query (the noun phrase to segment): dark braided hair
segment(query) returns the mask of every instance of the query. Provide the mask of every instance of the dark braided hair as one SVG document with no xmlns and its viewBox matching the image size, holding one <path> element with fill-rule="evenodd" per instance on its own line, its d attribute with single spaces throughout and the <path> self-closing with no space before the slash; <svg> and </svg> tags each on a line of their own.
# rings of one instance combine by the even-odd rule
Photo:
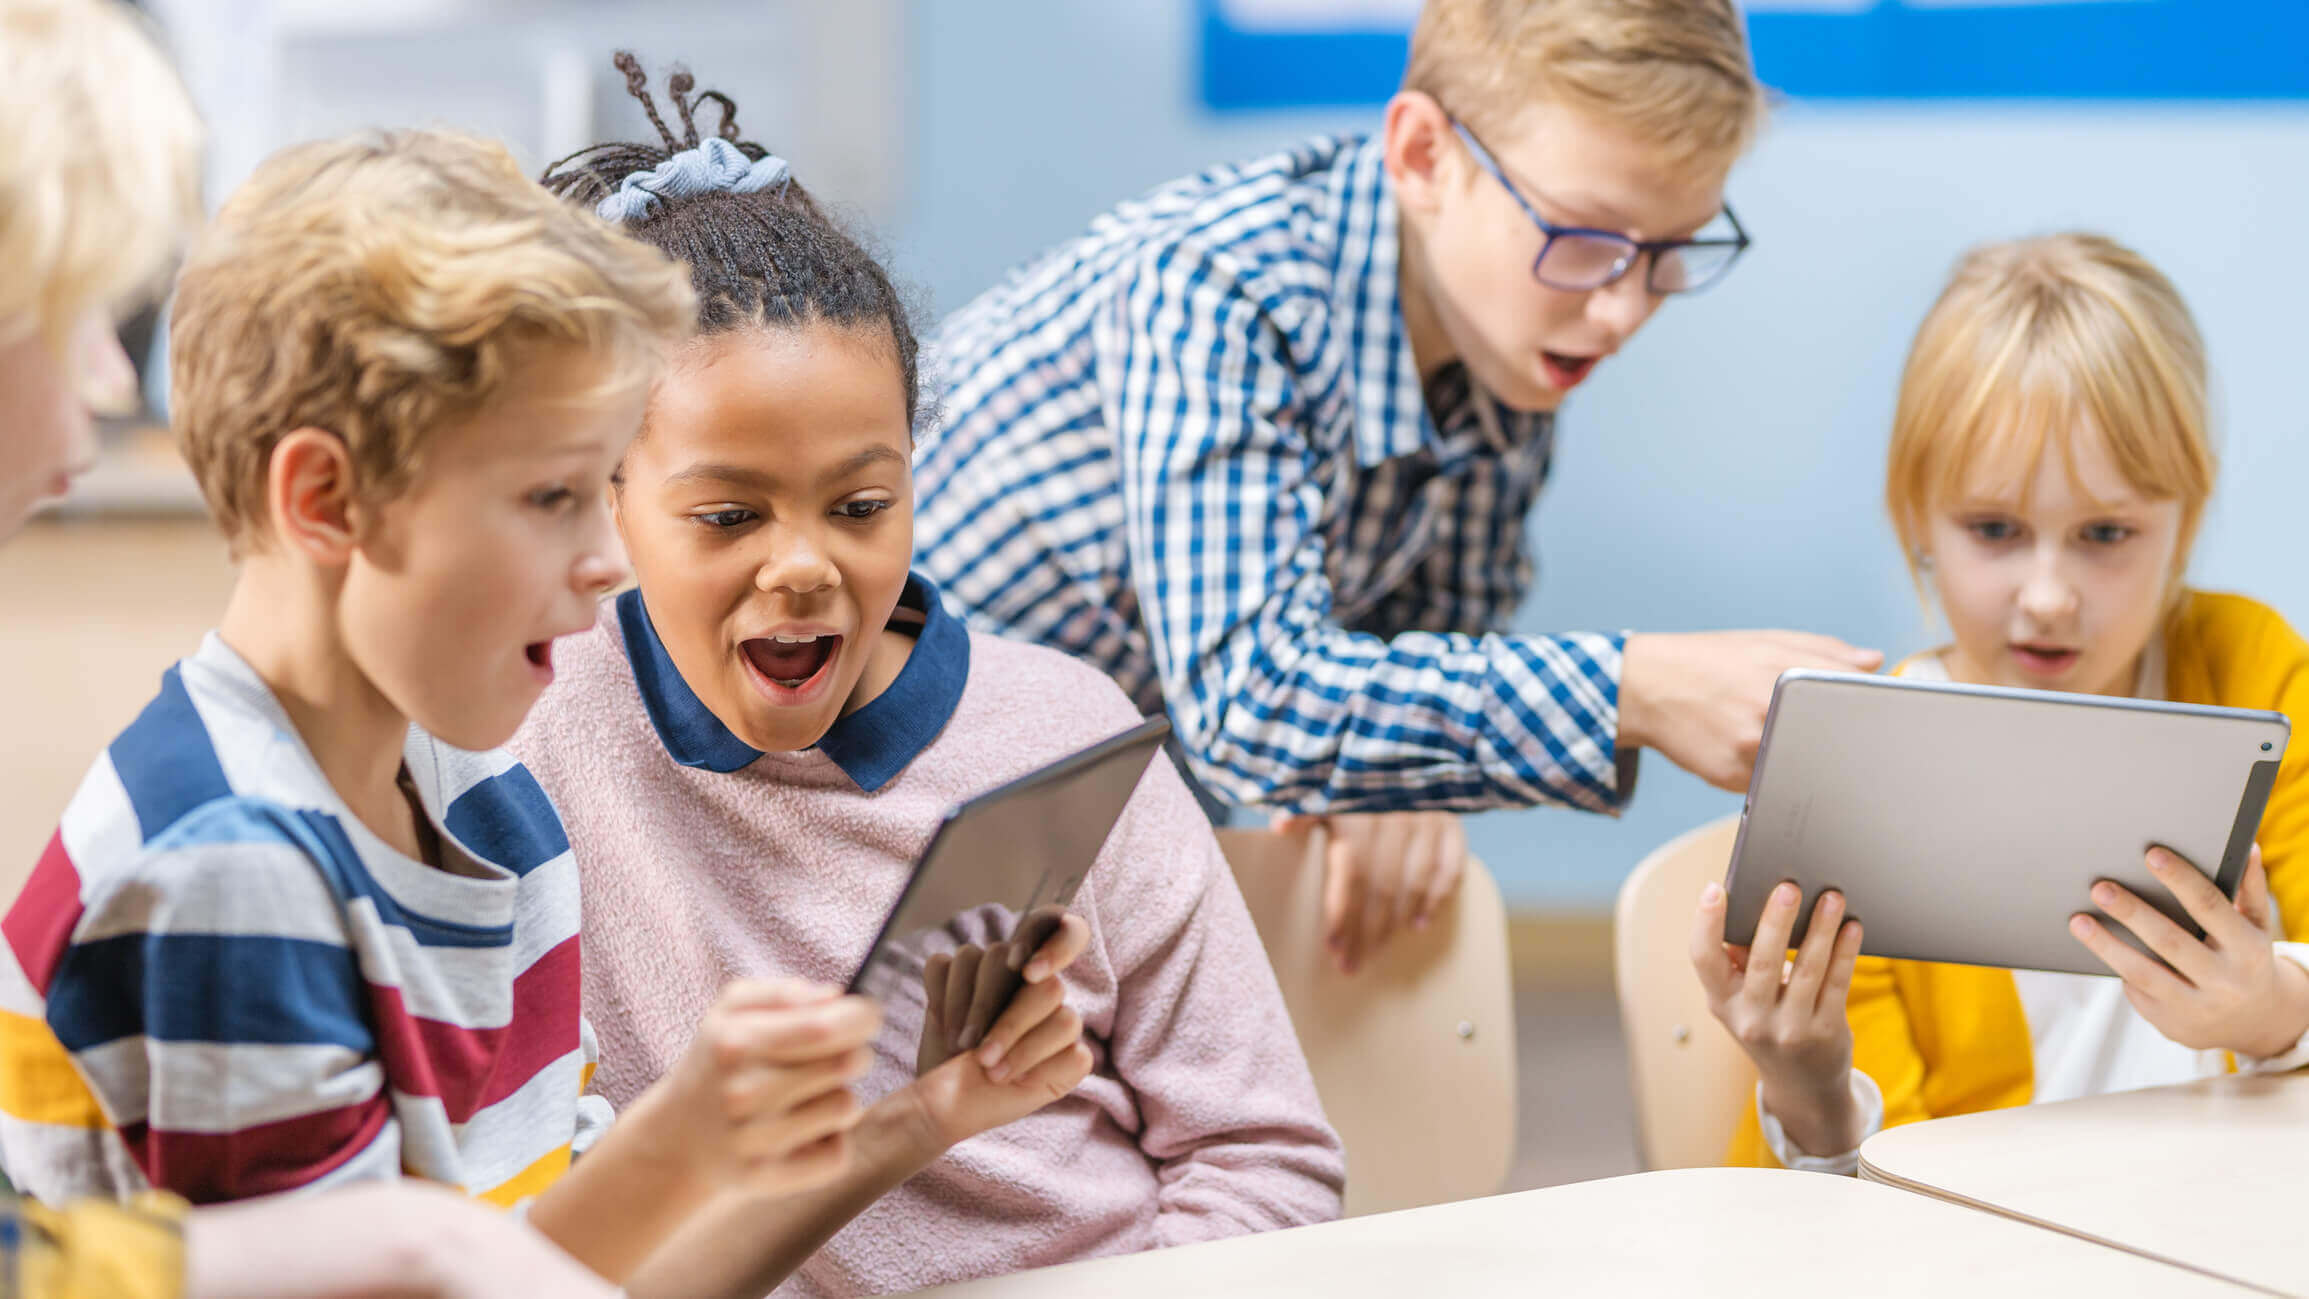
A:
<svg viewBox="0 0 2309 1299">
<path fill-rule="evenodd" d="M 751 193 L 712 192 L 685 198 L 663 198 L 648 216 L 623 230 L 686 265 L 698 297 L 700 333 L 710 335 L 748 327 L 795 327 L 820 323 L 846 327 L 886 327 L 904 387 L 909 425 L 916 418 L 918 341 L 902 297 L 885 269 L 790 176 L 781 185 Z M 715 133 L 755 162 L 769 151 L 738 134 L 735 102 L 717 90 L 695 93 L 692 74 L 677 67 L 666 83 L 683 132 L 678 137 L 659 113 L 640 61 L 623 50 L 612 60 L 661 138 L 661 144 L 604 143 L 552 163 L 540 180 L 556 196 L 592 207 L 626 179 L 702 142 L 695 114 L 709 102 L 721 110 Z"/>
</svg>

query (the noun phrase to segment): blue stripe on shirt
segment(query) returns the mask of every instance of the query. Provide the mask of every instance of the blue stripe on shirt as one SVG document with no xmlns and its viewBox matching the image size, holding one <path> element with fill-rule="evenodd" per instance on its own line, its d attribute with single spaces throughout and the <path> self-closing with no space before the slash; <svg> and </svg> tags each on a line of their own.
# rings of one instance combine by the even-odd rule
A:
<svg viewBox="0 0 2309 1299">
<path fill-rule="evenodd" d="M 258 935 L 126 934 L 76 945 L 65 954 L 46 1006 L 46 1020 L 61 1043 L 75 1053 L 135 1035 L 170 1042 L 289 1045 L 327 1044 L 367 1052 L 373 1044 L 366 1017 L 366 990 L 354 955 L 346 948 L 323 942 Z"/>
<path fill-rule="evenodd" d="M 185 686 L 180 667 L 172 666 L 163 675 L 160 693 L 112 743 L 107 754 L 133 809 L 143 838 L 148 841 L 193 809 L 230 793 L 230 787 L 205 725 Z"/>
<path fill-rule="evenodd" d="M 468 848 L 490 862 L 521 876 L 571 850 L 565 829 L 545 792 L 527 768 L 517 765 L 493 777 L 476 783 L 450 805 L 445 815 L 446 829 Z"/>
</svg>

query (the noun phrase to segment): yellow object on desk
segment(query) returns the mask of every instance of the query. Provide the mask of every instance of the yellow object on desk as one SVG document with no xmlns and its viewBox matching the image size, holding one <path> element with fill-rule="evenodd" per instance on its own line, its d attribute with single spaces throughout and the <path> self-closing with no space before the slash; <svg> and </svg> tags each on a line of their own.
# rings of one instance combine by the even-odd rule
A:
<svg viewBox="0 0 2309 1299">
<path fill-rule="evenodd" d="M 923 1292 L 941 1299 L 1173 1299 L 1184 1297 L 1319 1294 L 1336 1299 L 1401 1299 L 1405 1296 L 1651 1295 L 1807 1299 L 1812 1296 L 1949 1299 L 1985 1294 L 2070 1294 L 2172 1298 L 2244 1295 L 2229 1283 L 2053 1232 L 1854 1179 L 1773 1170 L 1720 1168 L 1663 1171 L 1454 1203 L 1130 1256 L 1094 1260 Z"/>
<path fill-rule="evenodd" d="M 181 1294 L 184 1274 L 183 1202 L 170 1196 L 149 1195 L 129 1205 L 88 1200 L 59 1210 L 11 1197 L 0 1198 L 0 1297 L 7 1299 L 174 1299 Z"/>
<path fill-rule="evenodd" d="M 2281 1294 L 2309 1296 L 2309 1243 L 2304 1234 L 2304 1169 L 2309 1163 L 2309 1072 L 2284 1075 L 2232 1075 L 2179 1085 L 1933 1120 L 1886 1130 L 1863 1143 L 1861 1177 L 1993 1212 Z"/>
</svg>

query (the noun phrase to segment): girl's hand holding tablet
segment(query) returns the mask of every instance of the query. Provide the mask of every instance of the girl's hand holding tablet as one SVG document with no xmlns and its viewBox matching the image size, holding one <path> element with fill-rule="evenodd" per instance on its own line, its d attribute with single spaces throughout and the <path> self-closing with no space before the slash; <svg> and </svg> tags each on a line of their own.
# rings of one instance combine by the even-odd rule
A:
<svg viewBox="0 0 2309 1299">
<path fill-rule="evenodd" d="M 1067 912 L 1052 918 L 1056 924 L 1033 924 L 1034 914 L 1021 921 L 1015 939 L 984 949 L 971 946 L 930 958 L 925 968 L 926 1016 L 917 1057 L 919 1078 L 890 1100 L 910 1104 L 922 1135 L 938 1150 L 1021 1118 L 1070 1093 L 1089 1075 L 1093 1057 L 1083 1041 L 1081 1015 L 1064 1004 L 1064 986 L 1058 975 L 1088 948 L 1089 928 L 1084 918 Z M 983 975 L 987 970 L 1014 970 L 1025 982 L 1004 1005 L 986 990 L 1001 985 Z M 1025 947 L 1043 932 L 1049 934 L 1029 954 Z M 990 1018 L 981 1038 L 973 1029 Z"/>
<path fill-rule="evenodd" d="M 2234 904 L 2200 872 L 2166 849 L 2151 849 L 2146 865 L 2206 934 L 2195 938 L 2126 888 L 2105 880 L 2093 888 L 2092 901 L 2105 915 L 2139 939 L 2163 964 L 2122 941 L 2106 922 L 2082 912 L 2070 920 L 2071 933 L 2125 982 L 2128 1001 L 2160 1032 L 2179 1045 L 2267 1059 L 2288 1053 L 2309 1030 L 2309 970 L 2276 954 L 2273 944 L 2281 937 L 2258 847 L 2254 846 Z"/>
<path fill-rule="evenodd" d="M 1778 884 L 1764 908 L 1752 947 L 1724 943 L 1727 897 L 1721 885 L 1711 881 L 1704 890 L 1691 934 L 1689 953 L 1714 1013 L 1758 1067 L 1764 1111 L 1776 1117 L 1790 1140 L 1809 1154 L 1828 1155 L 1850 1150 L 1860 1142 L 1862 1119 L 1851 1088 L 1853 1037 L 1846 1016 L 1846 1000 L 1861 942 L 1861 924 L 1845 919 L 1843 896 L 1831 890 L 1820 895 L 1806 938 L 1792 961 L 1785 958 L 1802 897 L 1793 883 Z"/>
<path fill-rule="evenodd" d="M 1030 1032 L 1052 1018 L 1064 996 L 1063 986 L 1055 976 L 1088 948 L 1088 921 L 1059 907 L 1039 907 L 1020 919 L 1011 938 L 985 946 L 967 944 L 927 957 L 924 970 L 925 1013 L 917 1054 L 917 1074 L 925 1074 L 954 1055 L 975 1049 L 990 1076 L 1010 1072 L 1002 1065 L 1007 1054 Z"/>
</svg>

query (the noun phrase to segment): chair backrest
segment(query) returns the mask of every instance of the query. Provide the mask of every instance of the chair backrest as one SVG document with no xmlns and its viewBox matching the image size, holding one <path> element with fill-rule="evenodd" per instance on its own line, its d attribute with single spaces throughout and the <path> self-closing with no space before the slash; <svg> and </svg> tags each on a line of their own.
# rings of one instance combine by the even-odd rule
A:
<svg viewBox="0 0 2309 1299">
<path fill-rule="evenodd" d="M 1342 1138 L 1349 1165 L 1345 1212 L 1351 1217 L 1491 1194 L 1502 1189 L 1515 1145 L 1516 1059 L 1511 979 L 1504 909 L 1495 883 L 1483 865 L 1470 855 L 1460 889 L 1426 929 L 1399 932 L 1351 977 L 1337 971 L 1322 940 L 1323 835 L 1228 829 L 1219 836 L 1273 966 L 1329 1119 Z"/>
<path fill-rule="evenodd" d="M 1634 869 L 1619 891 L 1614 922 L 1615 980 L 1638 1128 L 1639 1153 L 1647 1170 L 1721 1165 L 1745 1109 L 1751 1103 L 1757 1076 L 1746 1054 L 1712 1015 L 1688 954 L 1689 933 L 1701 890 L 1710 879 L 1721 880 L 1728 865 L 1739 822 L 1736 816 L 1703 825 L 1658 848 Z"/>
</svg>

